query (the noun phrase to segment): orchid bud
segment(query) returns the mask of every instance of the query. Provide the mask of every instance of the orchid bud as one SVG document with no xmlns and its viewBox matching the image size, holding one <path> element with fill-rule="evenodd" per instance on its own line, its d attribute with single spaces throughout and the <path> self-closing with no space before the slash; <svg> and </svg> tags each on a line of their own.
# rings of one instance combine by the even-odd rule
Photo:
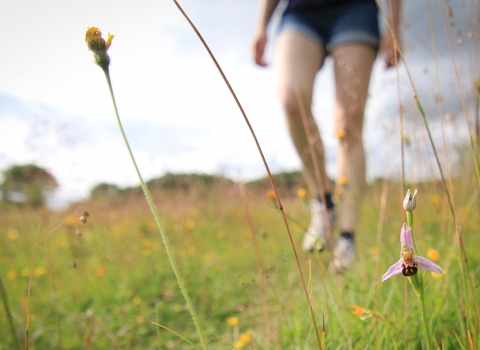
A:
<svg viewBox="0 0 480 350">
<path fill-rule="evenodd" d="M 405 211 L 408 211 L 412 212 L 416 207 L 416 199 L 415 199 L 417 192 L 417 190 L 416 189 L 413 195 L 413 197 L 410 189 L 408 189 L 408 190 L 403 203 L 403 207 Z"/>
</svg>

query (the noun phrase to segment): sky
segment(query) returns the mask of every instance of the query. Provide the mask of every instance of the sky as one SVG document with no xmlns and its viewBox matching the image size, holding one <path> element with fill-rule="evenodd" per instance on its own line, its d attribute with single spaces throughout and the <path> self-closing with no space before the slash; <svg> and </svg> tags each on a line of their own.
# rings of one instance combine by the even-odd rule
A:
<svg viewBox="0 0 480 350">
<path fill-rule="evenodd" d="M 162 0 L 118 1 L 108 0 L 102 1 L 23 0 L 2 3 L 0 14 L 0 172 L 15 164 L 33 163 L 50 170 L 60 184 L 51 202 L 57 206 L 87 197 L 91 188 L 101 182 L 113 183 L 121 187 L 138 185 L 138 180 L 119 132 L 105 78 L 100 68 L 95 65 L 84 41 L 86 29 L 92 25 L 115 35 L 109 54 L 111 58 L 110 72 L 120 115 L 141 172 L 146 180 L 160 176 L 166 172 L 193 172 L 224 175 L 233 179 L 252 179 L 265 176 L 266 172 L 250 133 L 236 104 L 204 48 L 173 2 Z M 235 91 L 256 133 L 272 172 L 300 170 L 300 163 L 289 138 L 283 114 L 276 93 L 276 75 L 271 63 L 267 69 L 255 66 L 249 53 L 257 6 L 257 0 L 182 0 L 180 4 L 196 25 L 218 60 Z M 436 101 L 436 73 L 426 2 L 406 1 L 403 37 L 406 60 L 432 125 L 434 136 L 439 141 L 442 124 L 448 141 L 457 142 L 469 136 L 438 4 L 431 0 L 443 109 L 440 119 Z M 366 115 L 364 136 L 369 179 L 382 176 L 398 176 L 400 160 L 397 76 L 395 70 L 385 71 L 383 62 L 378 58 L 373 70 Z M 448 17 L 447 5 L 442 5 L 469 116 L 473 117 L 471 89 L 473 79 L 472 62 L 479 57 L 473 51 L 477 27 L 472 27 L 470 0 L 450 2 L 452 17 Z M 414 177 L 421 178 L 436 171 L 428 161 L 425 166 L 413 166 L 421 159 L 431 159 L 431 152 L 419 116 L 412 103 L 412 90 L 403 63 L 399 69 L 400 94 L 406 115 L 405 130 L 412 145 L 407 150 L 407 164 L 412 166 Z M 336 144 L 331 119 L 334 102 L 332 62 L 328 59 L 316 79 L 313 112 L 319 124 L 327 153 L 327 170 L 334 177 Z M 272 21 L 266 57 L 269 64 L 273 61 L 277 15 Z"/>
</svg>

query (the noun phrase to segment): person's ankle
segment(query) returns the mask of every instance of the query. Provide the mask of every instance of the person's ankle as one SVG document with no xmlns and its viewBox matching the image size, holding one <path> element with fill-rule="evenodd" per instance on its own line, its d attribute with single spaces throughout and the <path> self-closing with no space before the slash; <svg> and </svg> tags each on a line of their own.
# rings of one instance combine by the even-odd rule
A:
<svg viewBox="0 0 480 350">
<path fill-rule="evenodd" d="M 326 192 L 323 197 L 320 195 L 317 196 L 317 198 L 318 202 L 323 203 L 323 199 L 325 199 L 325 204 L 328 210 L 333 210 L 335 206 L 334 202 L 333 202 L 331 193 L 330 192 Z"/>
<path fill-rule="evenodd" d="M 352 240 L 353 242 L 354 238 L 354 233 L 351 231 L 342 231 L 340 235 L 341 238 L 344 239 Z"/>
</svg>

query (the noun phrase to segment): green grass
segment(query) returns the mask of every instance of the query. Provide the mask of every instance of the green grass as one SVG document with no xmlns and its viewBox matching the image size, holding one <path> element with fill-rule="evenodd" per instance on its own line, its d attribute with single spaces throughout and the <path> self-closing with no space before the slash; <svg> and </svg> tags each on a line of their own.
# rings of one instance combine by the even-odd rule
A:
<svg viewBox="0 0 480 350">
<path fill-rule="evenodd" d="M 192 346 L 169 331 L 134 317 L 149 319 L 171 329 L 201 347 L 196 330 L 167 259 L 157 228 L 143 197 L 134 194 L 105 201 L 97 200 L 84 204 L 91 216 L 83 227 L 63 225 L 39 244 L 29 308 L 33 316 L 29 336 L 29 349 L 188 349 Z M 235 330 L 225 322 L 229 316 L 239 317 L 238 333 L 250 332 L 252 339 L 245 349 L 312 349 L 317 347 L 307 303 L 286 231 L 279 212 L 259 187 L 247 187 L 247 195 L 259 246 L 265 281 L 271 339 L 267 339 L 253 246 L 238 185 L 220 182 L 204 188 L 200 185 L 177 191 L 157 189 L 153 194 L 170 240 L 176 259 L 211 349 L 233 349 Z M 381 284 L 381 276 L 392 263 L 398 260 L 400 228 L 405 219 L 402 207 L 403 192 L 398 184 L 389 183 L 380 247 L 377 240 L 382 182 L 369 186 L 364 202 L 357 240 L 359 254 L 357 267 L 338 278 L 328 271 L 330 253 L 306 254 L 299 250 L 302 267 L 308 279 L 311 258 L 311 298 L 320 328 L 324 315 L 327 349 L 421 349 L 423 339 L 417 297 L 401 275 Z M 426 273 L 427 307 L 432 335 L 438 345 L 448 349 L 469 349 L 468 330 L 476 346 L 480 336 L 475 332 L 471 290 L 462 277 L 462 266 L 453 222 L 440 185 L 436 183 L 419 184 L 414 232 L 421 255 L 431 248 L 440 251 L 439 264 L 447 271 L 440 281 Z M 31 265 L 38 225 L 41 238 L 76 210 L 65 213 L 38 212 L 6 207 L 0 214 L 0 273 L 4 282 L 19 341 L 23 348 L 28 274 Z M 478 190 L 473 177 L 455 184 L 455 200 L 475 289 L 475 299 L 479 300 Z M 286 214 L 306 226 L 309 220 L 308 205 L 295 195 L 295 188 L 281 191 Z M 0 349 L 14 349 L 5 311 L 0 311 Z M 352 304 L 372 311 L 372 317 L 362 320 L 354 315 Z M 291 222 L 292 233 L 298 247 L 304 231 Z"/>
</svg>

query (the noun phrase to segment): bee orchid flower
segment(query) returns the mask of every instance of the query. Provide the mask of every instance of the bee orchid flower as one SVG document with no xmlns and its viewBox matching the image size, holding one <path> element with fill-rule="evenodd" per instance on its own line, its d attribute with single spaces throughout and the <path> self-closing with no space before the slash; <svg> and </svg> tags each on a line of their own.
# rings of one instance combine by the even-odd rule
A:
<svg viewBox="0 0 480 350">
<path fill-rule="evenodd" d="M 439 274 L 443 274 L 441 267 L 425 257 L 414 255 L 413 248 L 413 240 L 411 230 L 405 223 L 401 228 L 400 239 L 401 246 L 400 255 L 401 257 L 399 261 L 392 265 L 382 277 L 382 282 L 392 277 L 401 273 L 407 277 L 417 274 L 418 269 L 427 270 Z"/>
</svg>

